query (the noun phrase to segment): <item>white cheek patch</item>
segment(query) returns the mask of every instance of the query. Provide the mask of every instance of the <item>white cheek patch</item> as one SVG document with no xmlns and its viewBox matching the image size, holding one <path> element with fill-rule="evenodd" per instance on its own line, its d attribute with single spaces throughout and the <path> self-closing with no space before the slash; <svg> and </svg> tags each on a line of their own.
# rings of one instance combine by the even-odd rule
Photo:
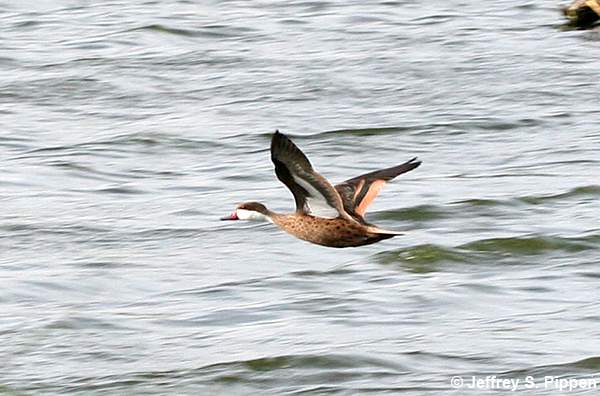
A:
<svg viewBox="0 0 600 396">
<path fill-rule="evenodd" d="M 240 220 L 259 221 L 270 221 L 270 219 L 266 216 L 258 212 L 249 210 L 242 209 L 238 209 L 236 210 L 237 216 Z"/>
</svg>

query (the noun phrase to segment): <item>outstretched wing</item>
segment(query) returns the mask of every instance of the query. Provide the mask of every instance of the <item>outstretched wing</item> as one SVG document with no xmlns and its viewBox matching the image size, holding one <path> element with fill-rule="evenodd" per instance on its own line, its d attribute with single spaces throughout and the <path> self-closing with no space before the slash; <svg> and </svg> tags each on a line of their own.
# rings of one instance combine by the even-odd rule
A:
<svg viewBox="0 0 600 396">
<path fill-rule="evenodd" d="M 333 186 L 322 176 L 315 171 L 308 159 L 296 145 L 286 136 L 277 130 L 272 138 L 271 147 L 271 158 L 275 166 L 275 172 L 279 180 L 287 186 L 294 196 L 296 203 L 296 211 L 300 213 L 311 213 L 316 216 L 333 218 L 342 217 L 352 220 L 353 219 L 345 210 L 341 197 Z"/>
<path fill-rule="evenodd" d="M 345 181 L 335 186 L 335 187 L 342 199 L 345 210 L 353 217 L 361 223 L 365 223 L 364 216 L 367 208 L 375 198 L 385 183 L 393 179 L 399 175 L 407 172 L 419 166 L 421 163 L 416 157 L 402 164 L 389 168 L 371 172 Z"/>
</svg>

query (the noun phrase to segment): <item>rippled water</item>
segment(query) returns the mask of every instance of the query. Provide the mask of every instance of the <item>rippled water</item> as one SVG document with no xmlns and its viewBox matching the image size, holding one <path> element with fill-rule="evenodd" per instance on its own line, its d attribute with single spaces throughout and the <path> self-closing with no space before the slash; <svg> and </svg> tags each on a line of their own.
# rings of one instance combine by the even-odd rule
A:
<svg viewBox="0 0 600 396">
<path fill-rule="evenodd" d="M 566 394 L 544 383 L 544 376 L 600 380 L 599 252 L 600 146 L 598 90 L 599 39 L 596 31 L 562 31 L 559 3 L 506 0 L 493 2 L 323 1 L 64 1 L 0 1 L 0 323 L 0 394 L 341 394 L 498 394 L 505 390 L 452 388 L 451 377 L 533 378 L 537 394 Z M 260 200 L 279 211 L 292 208 L 291 195 L 274 176 L 267 149 L 274 129 L 290 134 L 323 174 L 335 182 L 418 155 L 424 164 L 383 189 L 368 219 L 387 228 L 405 230 L 407 235 L 362 248 L 328 249 L 298 241 L 269 225 L 217 221 L 243 200 Z M 568 394 L 597 393 L 577 388 Z"/>
</svg>

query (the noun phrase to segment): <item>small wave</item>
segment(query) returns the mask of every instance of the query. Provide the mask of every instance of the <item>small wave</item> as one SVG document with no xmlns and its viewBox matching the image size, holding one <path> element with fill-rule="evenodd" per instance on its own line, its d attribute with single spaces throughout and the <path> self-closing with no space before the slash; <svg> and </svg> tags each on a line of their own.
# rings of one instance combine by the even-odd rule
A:
<svg viewBox="0 0 600 396">
<path fill-rule="evenodd" d="M 119 88 L 114 85 L 106 81 L 93 77 L 69 77 L 61 76 L 59 77 L 45 77 L 36 79 L 26 80 L 19 79 L 3 86 L 1 96 L 12 99 L 12 101 L 23 102 L 31 102 L 35 104 L 42 104 L 49 107 L 55 107 L 64 106 L 65 97 L 71 100 L 89 100 L 107 92 L 113 92 Z"/>
<path fill-rule="evenodd" d="M 402 209 L 377 212 L 373 217 L 379 220 L 392 220 L 415 221 L 429 221 L 441 219 L 448 217 L 450 214 L 445 210 L 440 207 L 432 205 L 420 205 Z"/>
<path fill-rule="evenodd" d="M 123 267 L 123 264 L 115 261 L 108 261 L 88 260 L 78 261 L 72 262 L 71 266 L 79 268 L 98 269 L 105 269 L 118 268 Z M 127 265 L 127 269 L 132 267 L 135 265 L 128 262 Z"/>
<path fill-rule="evenodd" d="M 512 370 L 502 374 L 506 377 L 531 375 L 538 378 L 541 378 L 547 375 L 559 376 L 579 374 L 587 373 L 594 374 L 600 369 L 600 356 L 593 356 L 572 362 L 557 364 L 539 366 L 523 369 Z"/>
<path fill-rule="evenodd" d="M 73 156 L 88 154 L 112 153 L 113 155 L 120 152 L 125 153 L 131 151 L 138 152 L 140 148 L 153 149 L 170 148 L 186 150 L 213 150 L 216 148 L 223 148 L 227 146 L 223 139 L 194 139 L 186 138 L 174 135 L 157 133 L 135 133 L 130 134 L 111 136 L 102 140 L 82 142 L 69 145 L 52 146 L 33 149 L 25 152 L 19 156 L 13 157 L 14 160 L 33 158 L 39 158 L 57 156 L 61 157 L 66 155 Z"/>
<path fill-rule="evenodd" d="M 95 234 L 108 232 L 108 229 L 103 228 L 78 225 L 60 225 L 27 223 L 17 223 L 13 224 L 5 224 L 0 227 L 0 231 L 4 231 L 8 234 L 7 239 L 19 235 L 32 235 L 36 234 L 63 235 Z"/>
<path fill-rule="evenodd" d="M 546 202 L 576 197 L 580 197 L 584 196 L 589 197 L 600 197 L 600 185 L 588 185 L 574 188 L 564 193 L 555 194 L 551 195 L 531 196 L 527 196 L 516 199 L 527 204 L 536 205 L 541 204 Z"/>
<path fill-rule="evenodd" d="M 296 271 L 292 272 L 293 275 L 301 278 L 308 277 L 324 277 L 345 275 L 352 274 L 358 272 L 358 270 L 345 267 L 336 267 L 332 269 L 325 271 L 312 270 L 308 270 Z"/>
<path fill-rule="evenodd" d="M 18 152 L 19 151 L 24 151 L 29 148 L 32 141 L 33 140 L 29 138 L 17 137 L 10 136 L 12 137 L 0 137 L 0 147 L 4 147 L 12 151 Z"/>
<path fill-rule="evenodd" d="M 255 371 L 268 371 L 283 368 L 318 368 L 322 369 L 333 368 L 358 368 L 366 366 L 383 368 L 391 370 L 402 370 L 403 368 L 386 360 L 363 356 L 351 355 L 312 355 L 287 355 L 272 357 L 262 358 L 232 363 L 235 364 L 241 364 L 245 367 Z"/>
<path fill-rule="evenodd" d="M 205 378 L 215 382 L 236 383 L 243 383 L 255 380 L 256 373 L 265 373 L 282 371 L 299 373 L 314 370 L 325 372 L 334 373 L 341 379 L 345 372 L 348 379 L 362 373 L 378 376 L 398 375 L 406 371 L 406 368 L 398 364 L 383 359 L 360 355 L 332 354 L 296 354 L 289 355 L 269 356 L 252 359 L 232 361 L 212 364 L 179 374 Z M 168 377 L 173 378 L 177 376 L 172 374 Z M 271 380 L 277 380 L 275 375 Z"/>
<path fill-rule="evenodd" d="M 0 55 L 0 65 L 11 66 L 18 65 L 19 63 L 15 58 L 6 56 L 4 55 Z"/>
<path fill-rule="evenodd" d="M 23 21 L 19 21 L 12 26 L 15 28 L 22 28 L 35 27 L 44 24 L 44 21 L 40 20 L 27 20 Z"/>
<path fill-rule="evenodd" d="M 517 206 L 518 204 L 539 205 L 544 203 L 578 197 L 586 197 L 595 198 L 600 197 L 600 185 L 588 185 L 576 187 L 568 191 L 562 193 L 545 195 L 534 195 L 503 199 L 472 198 L 453 202 L 452 204 L 458 204 L 475 207 L 510 206 Z"/>
<path fill-rule="evenodd" d="M 569 364 L 573 367 L 580 368 L 582 368 L 592 370 L 600 370 L 600 356 L 595 356 L 597 357 L 586 358 Z"/>
<path fill-rule="evenodd" d="M 363 355 L 351 354 L 290 354 L 214 363 L 200 367 L 165 370 L 137 371 L 101 376 L 74 376 L 66 377 L 60 386 L 44 389 L 70 393 L 108 390 L 121 393 L 130 393 L 131 387 L 135 385 L 137 389 L 154 389 L 158 386 L 181 389 L 182 382 L 193 383 L 197 385 L 210 385 L 215 390 L 224 390 L 217 385 L 233 386 L 256 385 L 257 375 L 261 376 L 260 382 L 264 385 L 283 385 L 282 381 L 287 382 L 284 388 L 296 390 L 292 393 L 303 393 L 307 386 L 329 389 L 333 391 L 344 389 L 355 380 L 357 375 L 370 377 L 375 380 L 387 377 L 396 377 L 406 372 L 406 368 L 386 360 Z M 289 375 L 294 376 L 294 381 L 283 380 Z M 332 378 L 336 378 L 336 385 L 330 385 Z M 342 386 L 341 382 L 349 382 Z"/>
<path fill-rule="evenodd" d="M 207 229 L 197 228 L 159 228 L 155 229 L 152 229 L 135 232 L 130 234 L 133 239 L 137 241 L 162 240 L 170 238 L 196 238 L 207 233 Z"/>
<path fill-rule="evenodd" d="M 155 146 L 184 147 L 188 147 L 186 148 L 203 146 L 207 144 L 210 144 L 214 146 L 219 144 L 211 141 L 191 139 L 181 137 L 167 134 L 151 133 L 136 133 L 111 137 L 110 139 L 96 142 L 89 143 L 94 145 L 115 146 L 121 146 L 125 145 L 154 147 Z"/>
<path fill-rule="evenodd" d="M 510 205 L 510 201 L 494 199 L 475 198 L 469 199 L 453 202 L 453 204 L 458 204 L 466 206 L 475 207 L 484 207 L 503 206 Z"/>
<path fill-rule="evenodd" d="M 87 179 L 93 179 L 106 182 L 113 181 L 117 178 L 122 180 L 135 178 L 135 176 L 130 173 L 118 172 L 110 172 L 101 170 L 88 165 L 84 165 L 73 160 L 66 160 L 58 159 L 56 160 L 50 160 L 45 163 L 49 166 L 59 168 L 75 176 Z"/>
<path fill-rule="evenodd" d="M 284 133 L 295 141 L 307 140 L 312 141 L 319 137 L 351 136 L 355 136 L 362 137 L 380 135 L 392 135 L 401 132 L 408 132 L 412 131 L 416 128 L 403 126 L 404 127 L 391 127 L 369 128 L 347 129 L 341 129 L 318 132 L 311 134 L 305 134 L 303 135 L 291 133 L 283 131 Z M 274 131 L 270 132 L 266 132 L 258 134 L 254 134 L 253 136 L 260 136 L 266 140 L 270 140 Z"/>
<path fill-rule="evenodd" d="M 411 20 L 411 24 L 421 25 L 428 24 L 428 25 L 441 24 L 454 20 L 458 14 L 454 15 L 441 15 L 438 14 L 434 15 L 428 15 L 420 17 L 414 18 Z"/>
<path fill-rule="evenodd" d="M 210 25 L 204 26 L 200 29 L 186 29 L 177 27 L 171 27 L 161 24 L 152 24 L 132 29 L 128 31 L 148 31 L 175 35 L 187 37 L 227 38 L 236 38 L 256 35 L 256 30 L 246 27 L 242 27 L 219 25 Z"/>
<path fill-rule="evenodd" d="M 495 238 L 476 241 L 460 246 L 461 249 L 473 252 L 477 252 L 498 253 L 506 255 L 533 255 L 540 254 L 551 251 L 577 252 L 585 250 L 592 249 L 592 245 L 584 241 L 577 239 L 550 237 L 540 237 L 523 237 Z"/>
<path fill-rule="evenodd" d="M 540 255 L 556 252 L 574 253 L 599 248 L 600 235 L 590 235 L 585 237 L 575 238 L 566 238 L 543 236 L 531 236 L 483 239 L 454 247 L 447 247 L 431 244 L 426 244 L 395 250 L 380 253 L 375 256 L 377 261 L 383 264 L 390 264 L 399 263 L 416 272 L 427 272 L 436 271 L 435 264 L 444 263 L 452 263 L 475 264 L 485 261 L 497 262 L 502 259 L 509 257 L 516 257 Z"/>
<path fill-rule="evenodd" d="M 43 326 L 47 329 L 58 330 L 62 330 L 66 329 L 71 330 L 100 329 L 105 331 L 110 330 L 122 330 L 128 328 L 116 321 L 112 321 L 102 320 L 95 317 L 80 315 L 71 315 L 50 321 Z"/>
<path fill-rule="evenodd" d="M 134 29 L 136 30 L 144 30 L 162 33 L 175 34 L 173 35 L 188 36 L 193 37 L 198 35 L 198 32 L 196 31 L 185 29 L 168 27 L 164 25 L 157 24 L 148 25 Z"/>
<path fill-rule="evenodd" d="M 534 126 L 542 124 L 543 120 L 537 119 L 525 118 L 508 121 L 504 119 L 483 117 L 475 118 L 471 120 L 442 123 L 435 124 L 436 126 L 443 127 L 451 127 L 466 130 L 471 130 L 475 129 L 487 131 L 501 131 L 519 129 L 526 127 Z"/>
<path fill-rule="evenodd" d="M 396 134 L 399 132 L 404 132 L 411 131 L 415 128 L 405 126 L 403 127 L 389 127 L 373 128 L 351 129 L 344 129 L 327 131 L 321 132 L 311 136 L 311 137 L 318 136 L 341 135 L 365 136 L 380 135 L 387 135 Z"/>
<path fill-rule="evenodd" d="M 145 194 L 147 192 L 142 190 L 131 187 L 123 186 L 116 186 L 114 187 L 110 187 L 94 190 L 95 193 L 108 194 L 131 195 Z"/>
<path fill-rule="evenodd" d="M 211 231 L 201 228 L 161 228 L 138 230 L 122 230 L 114 228 L 104 228 L 80 225 L 66 224 L 51 224 L 37 223 L 25 224 L 14 223 L 0 226 L 0 240 L 10 240 L 15 245 L 21 240 L 29 240 L 33 237 L 39 243 L 49 237 L 51 241 L 60 238 L 66 238 L 71 243 L 111 245 L 116 244 L 137 242 L 138 243 L 158 241 L 169 239 L 195 239 Z M 75 262 L 74 265 L 105 267 L 115 264 L 114 263 L 96 259 L 92 261 Z"/>
<path fill-rule="evenodd" d="M 424 244 L 407 248 L 384 252 L 377 254 L 376 259 L 379 263 L 387 265 L 399 263 L 412 272 L 421 273 L 433 272 L 436 271 L 435 265 L 443 262 L 460 263 L 474 263 L 474 258 L 463 252 L 458 249 L 449 248 L 431 244 Z"/>
</svg>

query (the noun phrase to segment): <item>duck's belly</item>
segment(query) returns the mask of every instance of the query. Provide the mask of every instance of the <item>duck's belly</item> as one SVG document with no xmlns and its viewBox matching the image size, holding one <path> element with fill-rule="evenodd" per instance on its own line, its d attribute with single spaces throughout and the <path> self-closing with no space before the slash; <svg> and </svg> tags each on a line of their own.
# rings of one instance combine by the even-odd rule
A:
<svg viewBox="0 0 600 396">
<path fill-rule="evenodd" d="M 366 245 L 391 237 L 391 236 L 369 232 L 365 226 L 343 219 L 338 218 L 332 219 L 319 218 L 311 216 L 293 216 L 276 222 L 277 225 L 285 231 L 299 238 L 315 244 L 331 247 L 350 247 Z"/>
</svg>

